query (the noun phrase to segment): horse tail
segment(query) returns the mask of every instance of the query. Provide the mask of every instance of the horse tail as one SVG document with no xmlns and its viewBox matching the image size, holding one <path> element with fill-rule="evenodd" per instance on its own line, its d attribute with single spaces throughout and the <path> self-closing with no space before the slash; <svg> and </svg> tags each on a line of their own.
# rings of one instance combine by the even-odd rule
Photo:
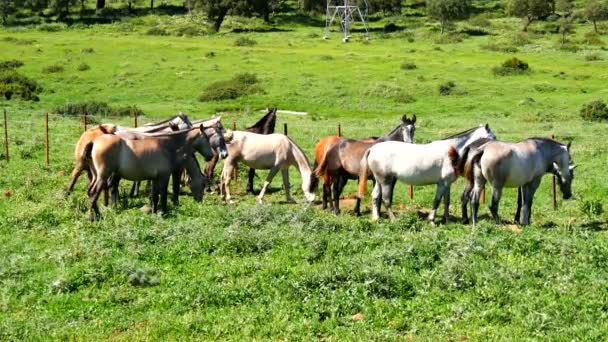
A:
<svg viewBox="0 0 608 342">
<path fill-rule="evenodd" d="M 367 184 L 369 169 L 368 162 L 368 158 L 371 149 L 368 149 L 364 154 L 361 160 L 360 164 L 359 185 L 358 197 L 361 201 L 363 199 L 366 193 L 367 189 Z"/>
<path fill-rule="evenodd" d="M 456 149 L 452 146 L 450 146 L 448 152 L 448 157 L 450 161 L 452 167 L 457 177 L 459 174 L 459 155 Z"/>
<path fill-rule="evenodd" d="M 328 160 L 327 155 L 328 157 L 329 151 L 327 151 L 321 160 L 320 164 L 317 165 L 317 160 L 315 160 L 314 167 L 314 174 L 318 177 L 323 177 L 326 173 L 327 172 Z"/>
<path fill-rule="evenodd" d="M 457 173 L 460 175 L 464 175 L 464 172 L 467 160 L 469 158 L 470 148 L 471 150 L 470 146 L 467 146 L 464 150 L 462 155 L 459 159 L 457 169 Z"/>
<path fill-rule="evenodd" d="M 111 127 L 113 128 L 110 129 L 103 124 L 100 124 L 98 127 L 100 131 L 104 134 L 114 134 L 115 132 L 115 128 Z"/>
<path fill-rule="evenodd" d="M 474 169 L 475 165 L 479 163 L 480 160 L 483 155 L 484 151 L 483 149 L 479 149 L 481 150 L 477 150 L 465 161 L 465 165 L 463 169 L 463 175 L 467 181 L 472 182 L 474 181 Z"/>
</svg>

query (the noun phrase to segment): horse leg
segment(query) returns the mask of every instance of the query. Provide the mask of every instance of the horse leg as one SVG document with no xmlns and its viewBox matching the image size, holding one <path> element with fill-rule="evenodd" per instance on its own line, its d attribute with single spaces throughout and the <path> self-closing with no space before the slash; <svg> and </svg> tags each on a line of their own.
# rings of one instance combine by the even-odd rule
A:
<svg viewBox="0 0 608 342">
<path fill-rule="evenodd" d="M 529 225 L 531 221 L 531 210 L 533 201 L 533 197 L 539 185 L 540 185 L 541 177 L 539 177 L 531 182 L 525 185 L 522 190 L 523 208 L 523 220 L 522 225 Z"/>
<path fill-rule="evenodd" d="M 152 181 L 152 189 L 150 193 L 151 204 L 152 208 L 152 213 L 157 213 L 158 209 L 159 195 L 159 181 L 160 180 L 156 179 Z"/>
<path fill-rule="evenodd" d="M 395 177 L 387 178 L 383 184 L 381 184 L 382 189 L 382 200 L 387 210 L 388 215 L 391 222 L 393 222 L 397 219 L 392 211 L 392 207 L 393 191 L 397 180 Z"/>
<path fill-rule="evenodd" d="M 449 224 L 450 221 L 449 214 L 450 198 L 451 186 L 450 184 L 446 184 L 443 196 L 444 204 L 444 220 L 445 224 Z"/>
<path fill-rule="evenodd" d="M 208 183 L 208 189 L 211 190 L 211 186 L 213 178 L 214 172 L 214 170 L 219 159 L 219 155 L 216 149 L 212 149 L 213 155 L 212 159 L 207 163 L 207 167 L 205 171 L 205 175 L 207 176 L 209 182 Z"/>
<path fill-rule="evenodd" d="M 99 209 L 97 203 L 98 199 L 105 184 L 106 184 L 106 180 L 101 179 L 96 177 L 95 181 L 90 184 L 89 195 L 89 202 L 90 206 L 89 215 L 89 220 L 94 221 L 99 215 Z"/>
<path fill-rule="evenodd" d="M 168 213 L 167 212 L 167 203 L 168 193 L 169 175 L 165 176 L 167 177 L 161 177 L 154 183 L 159 185 L 158 186 L 157 190 L 159 194 L 160 198 L 160 204 L 161 212 L 164 214 Z M 179 178 L 177 178 L 177 182 L 179 185 Z M 179 190 L 179 186 L 178 184 L 178 188 Z"/>
<path fill-rule="evenodd" d="M 286 201 L 289 203 L 296 203 L 296 200 L 291 196 L 290 189 L 290 185 L 289 178 L 288 169 L 283 169 L 282 172 L 283 183 L 285 191 L 286 197 Z"/>
<path fill-rule="evenodd" d="M 181 183 L 181 177 L 183 170 L 182 168 L 178 168 L 173 172 L 171 176 L 172 180 L 172 202 L 174 206 L 178 206 L 179 204 L 179 198 Z"/>
<path fill-rule="evenodd" d="M 334 176 L 333 185 L 333 194 L 334 212 L 337 216 L 340 212 L 339 205 L 340 196 L 346 183 L 347 183 L 348 179 L 345 175 L 344 175 L 340 173 L 335 177 Z"/>
<path fill-rule="evenodd" d="M 279 166 L 274 166 L 270 171 L 257 198 L 258 203 L 262 204 L 262 199 L 268 187 L 272 181 L 272 180 L 276 174 L 279 170 Z"/>
<path fill-rule="evenodd" d="M 381 184 L 380 186 L 381 181 L 377 180 L 374 186 L 372 193 L 372 220 L 375 221 L 379 220 L 380 216 L 380 211 L 382 199 L 382 193 Z"/>
<path fill-rule="evenodd" d="M 520 216 L 523 203 L 523 197 L 522 190 L 523 192 L 523 187 L 518 187 L 517 207 L 516 212 L 514 219 L 514 222 L 517 224 L 521 223 L 520 222 Z"/>
<path fill-rule="evenodd" d="M 250 193 L 254 194 L 253 181 L 254 183 L 255 173 L 255 169 L 251 168 L 250 167 L 248 175 L 247 192 Z"/>
<path fill-rule="evenodd" d="M 498 214 L 499 204 L 501 198 L 502 192 L 502 186 L 499 186 L 493 185 L 493 189 L 492 198 L 490 206 L 490 210 L 493 218 L 494 218 L 496 225 L 500 224 L 500 219 Z"/>
<path fill-rule="evenodd" d="M 71 174 L 71 179 L 68 187 L 66 191 L 66 195 L 68 195 L 73 191 L 75 184 L 83 170 L 85 169 L 84 165 L 79 160 L 76 165 Z M 91 179 L 90 170 L 87 170 L 87 171 L 89 175 L 89 183 Z"/>
<path fill-rule="evenodd" d="M 324 176 L 323 193 L 323 200 L 322 198 L 323 203 L 322 207 L 323 209 L 327 209 L 328 205 L 328 198 L 333 210 L 333 202 L 331 202 L 331 194 L 332 178 L 327 175 Z"/>
<path fill-rule="evenodd" d="M 434 200 L 432 205 L 432 209 L 427 219 L 430 223 L 433 223 L 435 216 L 436 211 L 446 190 L 446 186 L 443 182 L 439 182 L 438 184 L 437 182 L 437 188 Z"/>
<path fill-rule="evenodd" d="M 121 178 L 115 175 L 112 180 L 111 185 L 111 197 L 112 205 L 113 207 L 117 207 L 119 195 L 119 183 L 121 179 Z"/>
<path fill-rule="evenodd" d="M 220 177 L 220 197 L 227 203 L 233 203 L 231 200 L 231 194 L 230 196 L 229 186 L 234 168 L 234 166 L 231 160 L 226 160 Z"/>
<path fill-rule="evenodd" d="M 360 207 L 361 202 L 361 198 L 358 196 L 357 196 L 355 208 L 354 207 L 355 216 L 357 217 L 361 216 Z M 362 180 L 358 179 L 358 183 L 359 182 Z"/>
<path fill-rule="evenodd" d="M 468 202 L 470 201 L 471 197 L 471 193 L 473 189 L 473 182 L 471 182 L 467 181 L 463 190 L 461 197 L 461 202 L 462 222 L 463 224 L 467 224 L 469 223 L 468 212 Z"/>
</svg>

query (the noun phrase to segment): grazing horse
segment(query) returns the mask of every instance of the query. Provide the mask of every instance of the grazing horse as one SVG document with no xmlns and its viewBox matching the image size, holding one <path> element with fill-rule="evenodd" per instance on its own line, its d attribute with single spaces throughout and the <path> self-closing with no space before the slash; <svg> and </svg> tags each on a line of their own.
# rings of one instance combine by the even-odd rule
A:
<svg viewBox="0 0 608 342">
<path fill-rule="evenodd" d="M 398 180 L 414 185 L 424 185 L 437 184 L 437 188 L 432 209 L 428 217 L 429 222 L 433 222 L 438 207 L 442 198 L 444 199 L 444 215 L 445 223 L 449 222 L 450 185 L 457 179 L 459 156 L 466 147 L 477 140 L 485 138 L 495 139 L 495 135 L 490 129 L 488 125 L 470 129 L 453 136 L 426 144 L 411 144 L 393 141 L 383 142 L 375 145 L 365 152 L 364 156 L 361 160 L 361 167 L 359 193 L 359 199 L 363 198 L 366 192 L 367 178 L 371 173 L 376 181 L 372 195 L 372 220 L 379 220 L 381 203 L 384 203 L 391 221 L 396 219 L 391 209 L 394 187 Z"/>
<path fill-rule="evenodd" d="M 122 178 L 134 181 L 153 180 L 151 201 L 153 212 L 157 212 L 159 199 L 162 212 L 167 212 L 167 190 L 169 178 L 176 169 L 181 169 L 184 163 L 192 154 L 193 150 L 192 145 L 201 139 L 206 143 L 207 154 L 211 154 L 211 149 L 207 136 L 202 131 L 206 128 L 202 125 L 196 128 L 169 133 L 149 138 L 136 140 L 124 139 L 117 135 L 106 134 L 99 137 L 93 142 L 87 145 L 86 150 L 92 161 L 94 172 L 94 179 L 89 187 L 90 219 L 93 220 L 99 213 L 97 201 L 102 190 L 107 187 L 110 177 L 115 180 Z"/>
<path fill-rule="evenodd" d="M 574 176 L 574 167 L 570 154 L 570 144 L 564 145 L 554 140 L 545 138 L 530 138 L 515 144 L 496 141 L 488 142 L 470 151 L 464 169 L 465 178 L 469 184 L 464 190 L 471 192 L 472 222 L 476 225 L 479 205 L 479 196 L 488 181 L 493 188 L 490 210 L 496 225 L 500 223 L 498 210 L 503 188 L 518 187 L 518 205 L 515 220 L 519 224 L 520 212 L 523 208 L 523 218 L 522 225 L 529 225 L 530 221 L 533 198 L 544 174 L 549 173 L 554 174 L 559 181 L 559 186 L 565 200 L 571 198 L 572 194 L 571 186 Z M 466 218 L 466 201 L 470 196 L 463 194 L 463 222 Z"/>
<path fill-rule="evenodd" d="M 267 109 L 267 113 L 259 120 L 252 126 L 245 129 L 245 131 L 260 134 L 270 134 L 274 133 L 276 121 L 277 108 L 276 107 L 272 109 Z M 214 149 L 214 154 L 213 158 L 209 162 L 205 171 L 205 173 L 209 181 L 209 185 L 211 185 L 211 181 L 213 178 L 215 168 L 219 158 L 218 154 Z M 247 188 L 247 192 L 253 193 L 253 183 L 255 176 L 255 169 L 251 168 L 249 170 Z"/>
<path fill-rule="evenodd" d="M 315 169 L 315 175 L 318 177 L 324 177 L 324 203 L 329 184 L 333 185 L 333 209 L 335 214 L 339 214 L 339 199 L 344 187 L 349 179 L 355 179 L 359 176 L 360 172 L 361 159 L 366 151 L 375 144 L 387 141 L 397 141 L 409 143 L 413 142 L 415 131 L 416 116 L 415 115 L 410 119 L 405 115 L 401 118 L 401 123 L 385 136 L 378 139 L 367 139 L 361 140 L 347 139 L 343 139 L 337 142 L 327 151 L 319 164 Z M 360 199 L 357 199 L 355 210 L 355 215 L 360 217 Z"/>
<path fill-rule="evenodd" d="M 310 190 L 315 186 L 312 182 L 315 178 L 311 170 L 305 152 L 289 138 L 282 134 L 275 134 L 264 135 L 241 131 L 234 131 L 232 141 L 229 146 L 229 155 L 224 162 L 220 183 L 220 193 L 226 202 L 232 203 L 229 191 L 229 185 L 234 167 L 240 162 L 253 169 L 271 169 L 257 198 L 260 203 L 270 183 L 278 171 L 282 171 L 283 183 L 288 202 L 295 202 L 290 193 L 290 188 L 288 168 L 293 165 L 301 173 L 302 181 L 302 189 L 308 202 L 314 201 L 315 195 Z"/>
</svg>

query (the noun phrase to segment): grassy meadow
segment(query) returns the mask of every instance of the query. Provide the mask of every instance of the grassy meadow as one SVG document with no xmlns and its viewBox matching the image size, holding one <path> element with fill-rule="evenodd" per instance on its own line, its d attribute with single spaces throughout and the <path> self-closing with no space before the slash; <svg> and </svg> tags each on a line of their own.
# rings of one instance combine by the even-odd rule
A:
<svg viewBox="0 0 608 342">
<path fill-rule="evenodd" d="M 344 45 L 335 31 L 329 40 L 321 39 L 323 28 L 279 22 L 280 32 L 232 33 L 198 36 L 159 36 L 146 34 L 156 17 L 144 17 L 102 26 L 59 27 L 52 31 L 34 28 L 5 28 L 0 31 L 0 60 L 18 59 L 25 64 L 17 71 L 39 82 L 44 89 L 38 102 L 0 100 L 8 115 L 10 161 L 0 160 L 0 340 L 74 339 L 78 340 L 213 339 L 449 340 L 524 339 L 580 340 L 603 339 L 608 332 L 608 214 L 599 209 L 606 205 L 608 152 L 605 146 L 606 123 L 582 121 L 578 113 L 585 102 L 608 99 L 608 35 L 589 37 L 590 25 L 578 25 L 565 49 L 559 45 L 559 35 L 534 33 L 544 24 L 535 24 L 527 35 L 522 33 L 517 19 L 492 19 L 486 36 L 451 34 L 441 37 L 435 25 L 404 21 L 405 30 L 393 33 L 373 32 L 369 42 L 354 34 L 350 43 Z M 534 200 L 533 224 L 520 230 L 512 226 L 516 191 L 506 189 L 499 209 L 505 225 L 493 225 L 486 207 L 481 210 L 483 222 L 475 228 L 456 223 L 429 225 L 424 220 L 436 188 L 415 187 L 415 199 L 409 200 L 406 184 L 396 185 L 397 222 L 370 222 L 368 197 L 364 204 L 364 217 L 355 218 L 347 203 L 339 217 L 303 203 L 300 176 L 291 169 L 292 189 L 300 204 L 285 204 L 279 176 L 262 206 L 244 192 L 246 174 L 242 166 L 237 184 L 231 186 L 237 205 L 226 206 L 215 194 L 208 194 L 200 205 L 187 196 L 165 218 L 140 212 L 147 199 L 124 199 L 118 209 L 102 208 L 102 221 L 88 223 L 85 181 L 81 179 L 72 197 L 63 196 L 73 164 L 73 148 L 82 130 L 82 119 L 53 115 L 53 109 L 64 104 L 97 100 L 118 106 L 136 105 L 145 112 L 138 123 L 160 120 L 181 111 L 198 120 L 220 113 L 225 126 L 243 128 L 255 122 L 267 105 L 308 115 L 278 114 L 277 132 L 287 123 L 289 136 L 306 151 L 312 165 L 314 145 L 322 137 L 335 134 L 338 123 L 345 137 L 381 136 L 395 126 L 403 113 L 418 115 L 416 142 L 428 142 L 487 122 L 501 140 L 513 142 L 532 136 L 556 136 L 559 141 L 573 141 L 572 156 L 578 167 L 573 185 L 574 201 L 558 201 L 558 211 L 552 210 L 550 176 L 545 177 Z M 259 91 L 233 100 L 200 102 L 198 97 L 208 84 L 245 72 L 257 74 Z M 491 70 L 514 56 L 530 64 L 531 73 L 496 77 Z M 50 112 L 50 166 L 44 166 L 44 112 Z M 452 186 L 451 216 L 459 221 L 461 179 Z M 132 124 L 131 117 L 97 117 L 93 113 L 89 121 Z M 453 81 L 450 94 L 440 95 L 439 87 Z M 347 198 L 356 192 L 352 181 L 343 192 Z M 259 189 L 267 171 L 259 171 L 255 187 Z M 240 47 L 243 36 L 256 43 Z"/>
</svg>

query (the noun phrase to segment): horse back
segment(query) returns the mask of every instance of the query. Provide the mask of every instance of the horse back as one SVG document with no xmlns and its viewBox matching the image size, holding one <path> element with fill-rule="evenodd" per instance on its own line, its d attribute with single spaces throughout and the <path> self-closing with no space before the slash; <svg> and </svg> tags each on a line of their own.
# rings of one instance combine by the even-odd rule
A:
<svg viewBox="0 0 608 342">
<path fill-rule="evenodd" d="M 340 142 L 338 146 L 339 150 L 339 162 L 342 169 L 351 175 L 358 176 L 360 172 L 361 159 L 367 150 L 376 144 L 376 140 L 361 140 L 347 139 Z"/>
</svg>

